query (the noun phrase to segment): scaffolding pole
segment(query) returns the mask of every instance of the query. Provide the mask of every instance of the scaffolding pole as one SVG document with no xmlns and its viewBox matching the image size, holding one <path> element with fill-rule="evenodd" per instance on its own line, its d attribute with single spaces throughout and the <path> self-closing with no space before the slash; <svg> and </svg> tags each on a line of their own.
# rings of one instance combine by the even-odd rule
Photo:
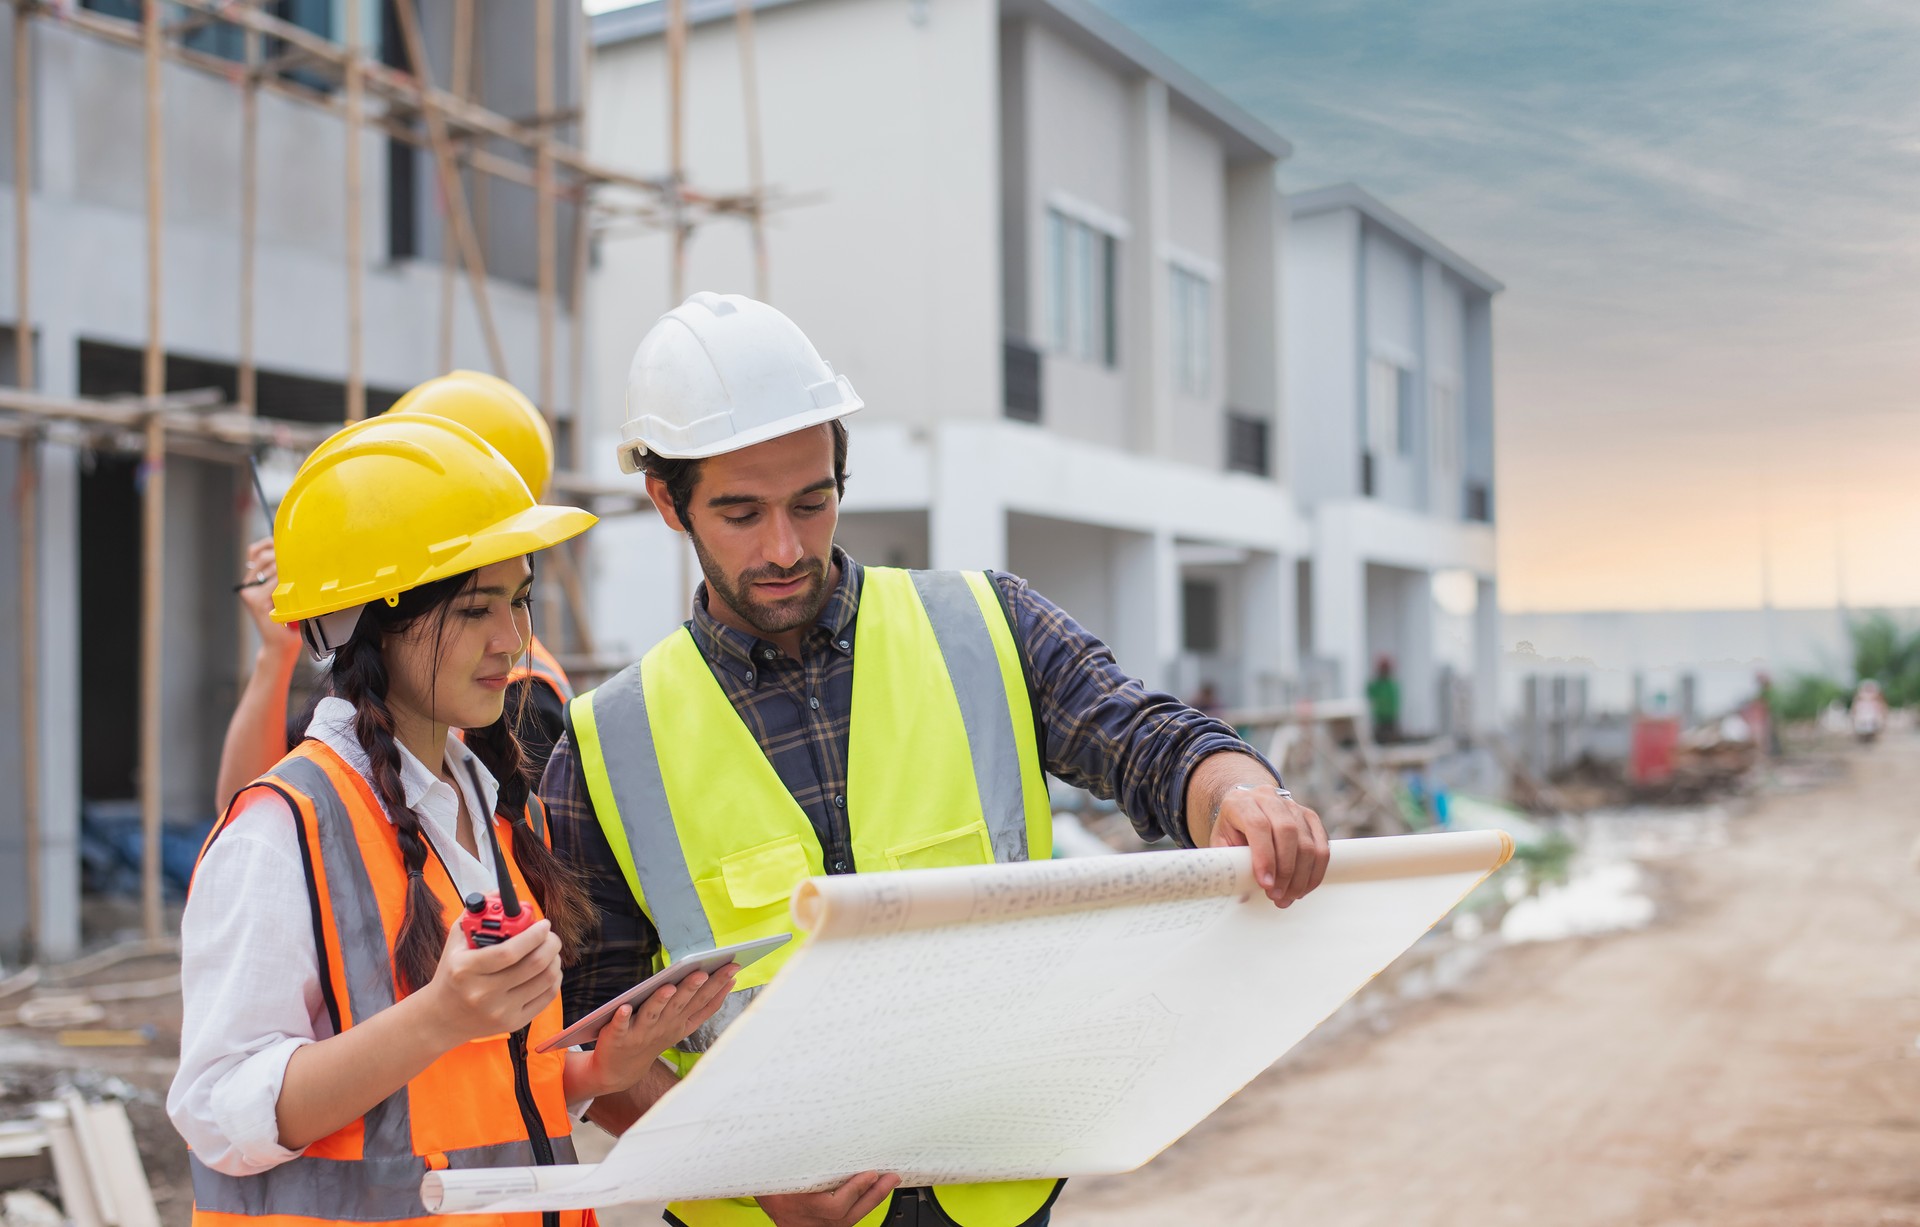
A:
<svg viewBox="0 0 1920 1227">
<path fill-rule="evenodd" d="M 350 424 L 366 417 L 363 340 L 364 267 L 361 134 L 363 129 L 364 89 L 360 0 L 344 0 L 347 57 L 344 66 L 345 145 L 347 324 L 347 368 L 345 418 Z"/>
<path fill-rule="evenodd" d="M 569 334 L 570 361 L 569 386 L 573 428 L 571 432 L 568 462 L 570 468 L 580 470 L 583 461 L 586 431 L 583 417 L 587 408 L 585 394 L 586 285 L 589 271 L 591 235 L 589 195 L 583 183 L 577 184 L 573 195 L 574 221 L 571 276 L 569 290 L 571 320 Z M 588 131 L 587 89 L 591 71 L 592 39 L 583 35 L 574 40 L 576 48 L 574 145 L 583 153 L 587 151 Z"/>
<path fill-rule="evenodd" d="M 749 215 L 755 275 L 755 297 L 764 302 L 770 300 L 769 279 L 769 264 L 764 221 L 764 168 L 754 35 L 753 0 L 736 0 L 736 41 L 739 55 L 751 202 Z"/>
<path fill-rule="evenodd" d="M 38 541 L 38 442 L 27 434 L 18 443 L 16 480 L 19 569 L 19 688 L 22 815 L 27 907 L 26 947 L 34 957 L 39 954 L 42 902 L 38 616 L 39 588 Z M 14 102 L 13 165 L 15 217 L 16 298 L 15 342 L 16 386 L 26 391 L 37 383 L 30 304 L 31 275 L 30 220 L 31 213 L 33 92 L 30 13 L 24 5 L 16 3 L 13 15 L 13 48 Z"/>
<path fill-rule="evenodd" d="M 163 932 L 161 889 L 162 785 L 161 721 L 162 717 L 163 591 L 166 435 L 159 405 L 165 393 L 162 335 L 163 140 L 161 82 L 161 43 L 163 11 L 161 0 L 144 0 L 144 26 L 147 187 L 147 267 L 148 315 L 142 392 L 148 408 L 145 427 L 143 514 L 142 630 L 140 696 L 140 797 L 142 824 L 142 907 L 145 937 L 157 941 Z"/>
<path fill-rule="evenodd" d="M 439 354 L 436 370 L 444 373 L 453 369 L 455 292 L 459 269 L 459 248 L 444 231 L 440 237 L 442 272 L 441 289 Z M 465 101 L 470 98 L 474 52 L 474 0 L 454 0 L 452 33 L 453 51 L 450 88 L 455 97 Z"/>
<path fill-rule="evenodd" d="M 555 341 L 557 304 L 557 248 L 553 126 L 549 120 L 554 111 L 554 36 L 555 14 L 553 0 L 536 0 L 534 14 L 535 106 L 540 136 L 535 152 L 538 326 L 540 356 L 537 377 L 537 403 L 546 417 L 550 432 L 557 434 Z"/>
<path fill-rule="evenodd" d="M 13 14 L 14 131 L 13 138 L 16 286 L 15 358 L 17 387 L 30 388 L 35 385 L 33 340 L 30 314 L 31 262 L 29 219 L 31 205 L 33 96 L 32 91 L 30 12 L 24 4 L 15 4 Z"/>
<path fill-rule="evenodd" d="M 258 194 L 260 34 L 250 28 L 244 31 L 245 72 L 242 86 L 241 129 L 241 221 L 239 342 L 237 370 L 237 402 L 248 414 L 257 412 L 257 375 L 254 353 L 255 340 L 254 317 L 255 302 Z"/>
<path fill-rule="evenodd" d="M 672 253 L 670 279 L 670 306 L 677 307 L 685 298 L 686 266 L 689 229 L 685 213 L 684 110 L 686 45 L 688 34 L 686 0 L 668 0 L 667 49 L 669 65 L 669 96 L 670 201 L 672 212 Z"/>
<path fill-rule="evenodd" d="M 42 896 L 39 712 L 38 605 L 39 601 L 38 482 L 39 446 L 37 440 L 28 435 L 19 440 L 16 483 L 18 505 L 20 687 L 19 691 L 23 848 L 26 862 L 27 948 L 36 958 L 40 951 Z"/>
</svg>

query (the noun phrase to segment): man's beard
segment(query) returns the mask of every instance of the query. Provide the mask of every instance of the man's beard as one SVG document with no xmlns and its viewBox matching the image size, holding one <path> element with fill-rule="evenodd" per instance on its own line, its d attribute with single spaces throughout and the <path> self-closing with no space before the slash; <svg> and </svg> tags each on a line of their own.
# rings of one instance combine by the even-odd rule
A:
<svg viewBox="0 0 1920 1227">
<path fill-rule="evenodd" d="M 710 592 L 721 600 L 764 638 L 813 624 L 817 621 L 830 595 L 827 583 L 828 564 L 822 558 L 804 557 L 794 566 L 786 568 L 769 565 L 753 569 L 733 580 L 723 573 L 695 534 L 688 533 Z M 759 601 L 751 595 L 753 585 L 758 582 L 791 580 L 806 575 L 812 580 L 794 595 L 774 601 Z"/>
</svg>

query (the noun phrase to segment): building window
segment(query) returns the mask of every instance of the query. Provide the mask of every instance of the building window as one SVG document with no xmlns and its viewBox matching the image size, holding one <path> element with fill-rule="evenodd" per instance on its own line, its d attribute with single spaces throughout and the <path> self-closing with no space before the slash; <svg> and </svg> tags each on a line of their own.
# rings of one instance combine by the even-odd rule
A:
<svg viewBox="0 0 1920 1227">
<path fill-rule="evenodd" d="M 1378 455 L 1390 454 L 1408 457 L 1414 456 L 1416 439 L 1413 371 L 1388 358 L 1376 357 L 1369 362 L 1366 414 L 1368 450 Z"/>
<path fill-rule="evenodd" d="M 1230 410 L 1227 414 L 1227 445 L 1226 468 L 1230 471 L 1249 473 L 1260 476 L 1268 476 L 1271 470 L 1270 451 L 1270 427 L 1267 418 Z"/>
<path fill-rule="evenodd" d="M 246 61 L 246 29 L 207 13 L 186 12 L 181 16 L 180 39 L 184 48 L 236 62 Z M 328 39 L 339 42 L 333 0 L 270 0 L 259 7 L 267 14 Z M 80 8 L 138 23 L 144 18 L 144 0 L 80 0 Z M 282 67 L 276 75 L 320 92 L 329 92 L 336 86 L 330 75 L 310 68 Z M 290 48 L 283 39 L 262 37 L 260 41 L 262 59 L 271 60 L 284 55 Z"/>
<path fill-rule="evenodd" d="M 1212 285 L 1207 279 L 1178 264 L 1170 267 L 1173 363 L 1176 388 L 1183 394 L 1199 399 L 1210 394 L 1212 346 L 1211 308 Z"/>
<path fill-rule="evenodd" d="M 1019 340 L 1008 338 L 1003 343 L 1003 399 L 1005 416 L 1013 420 L 1037 423 L 1041 420 L 1041 354 L 1037 349 Z"/>
<path fill-rule="evenodd" d="M 1222 638 L 1220 585 L 1216 581 L 1201 579 L 1186 579 L 1182 583 L 1183 643 L 1185 651 L 1200 654 L 1212 654 L 1220 651 Z"/>
<path fill-rule="evenodd" d="M 1049 281 L 1049 342 L 1054 351 L 1111 367 L 1117 366 L 1117 239 L 1087 223 L 1052 209 L 1048 210 Z"/>
</svg>

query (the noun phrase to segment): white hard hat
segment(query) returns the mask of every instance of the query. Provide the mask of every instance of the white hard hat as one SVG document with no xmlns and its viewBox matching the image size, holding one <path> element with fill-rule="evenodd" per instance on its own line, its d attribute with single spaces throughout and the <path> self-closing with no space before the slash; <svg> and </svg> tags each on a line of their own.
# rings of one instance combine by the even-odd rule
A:
<svg viewBox="0 0 1920 1227">
<path fill-rule="evenodd" d="M 795 324 L 775 308 L 742 295 L 698 292 L 656 322 L 639 344 L 629 369 L 619 462 L 624 473 L 638 472 L 648 452 L 671 458 L 703 458 L 730 452 L 843 417 L 864 405 L 845 376 L 836 374 Z"/>
</svg>

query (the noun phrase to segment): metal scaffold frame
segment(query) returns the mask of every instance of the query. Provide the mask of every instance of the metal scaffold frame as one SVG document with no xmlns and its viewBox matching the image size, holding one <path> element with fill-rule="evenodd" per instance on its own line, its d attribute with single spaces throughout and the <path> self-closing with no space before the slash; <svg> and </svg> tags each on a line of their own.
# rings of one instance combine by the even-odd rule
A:
<svg viewBox="0 0 1920 1227">
<path fill-rule="evenodd" d="M 161 683 L 166 461 L 171 454 L 243 466 L 265 448 L 305 452 L 338 428 L 259 417 L 255 341 L 260 95 L 263 91 L 338 116 L 346 127 L 346 348 L 342 423 L 366 416 L 362 321 L 364 265 L 359 134 L 373 132 L 424 150 L 432 157 L 444 222 L 439 367 L 450 367 L 457 280 L 463 275 L 494 374 L 511 379 L 489 300 L 487 268 L 469 185 L 485 175 L 535 192 L 539 364 L 532 391 L 551 428 L 557 424 L 558 209 L 573 206 L 576 220 L 569 260 L 569 383 L 577 412 L 586 369 L 582 322 L 591 236 L 621 222 L 671 234 L 673 293 L 682 294 L 686 246 L 699 225 L 725 217 L 750 224 L 758 290 L 766 288 L 765 213 L 790 202 L 762 184 L 755 82 L 747 81 L 753 182 L 739 193 L 705 192 L 687 185 L 682 155 L 687 15 L 682 0 L 670 0 L 669 131 L 674 164 L 666 174 L 638 173 L 594 162 L 585 152 L 587 76 L 592 51 L 584 17 L 574 23 L 578 106 L 555 103 L 555 0 L 529 3 L 536 114 L 517 118 L 499 114 L 476 101 L 476 0 L 453 0 L 451 88 L 436 86 L 426 52 L 418 0 L 392 0 L 406 69 L 371 58 L 360 31 L 365 0 L 342 0 L 345 32 L 341 44 L 264 11 L 265 0 L 145 0 L 138 22 L 86 10 L 74 0 L 9 0 L 13 13 L 16 388 L 0 388 L 0 435 L 17 441 L 22 760 L 30 948 L 39 949 L 41 836 L 38 486 L 41 443 L 56 424 L 94 447 L 141 454 L 143 516 L 139 738 L 143 925 L 149 941 L 161 939 Z M 45 21 L 142 54 L 146 171 L 146 336 L 139 398 L 48 397 L 36 391 L 31 287 L 33 24 Z M 166 389 L 162 306 L 165 160 L 163 66 L 171 61 L 229 81 L 239 90 L 241 147 L 236 395 Z M 640 487 L 599 484 L 579 473 L 584 431 L 575 429 L 552 489 L 605 515 L 652 511 Z M 578 558 L 564 546 L 550 558 L 575 634 L 577 666 L 598 672 Z M 235 61 L 187 45 L 187 36 L 213 23 L 239 29 L 245 54 Z M 737 17 L 744 69 L 751 66 L 752 4 L 742 0 Z M 294 66 L 325 89 L 285 75 Z M 532 164 L 501 154 L 501 146 L 526 156 Z"/>
</svg>

